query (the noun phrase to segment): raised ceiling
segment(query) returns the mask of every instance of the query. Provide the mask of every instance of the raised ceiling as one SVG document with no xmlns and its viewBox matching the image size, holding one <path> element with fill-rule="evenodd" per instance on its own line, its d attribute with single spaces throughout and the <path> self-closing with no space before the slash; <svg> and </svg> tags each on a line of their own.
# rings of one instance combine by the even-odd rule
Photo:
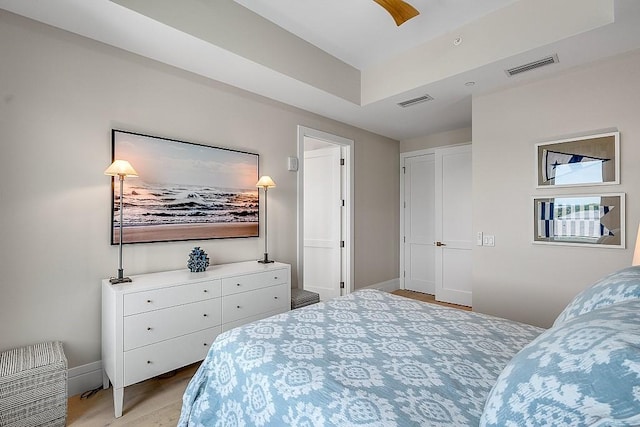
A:
<svg viewBox="0 0 640 427">
<path fill-rule="evenodd" d="M 311 1 L 289 0 L 234 0 L 238 3 L 356 68 L 361 70 L 384 61 L 398 54 L 422 44 L 480 18 L 518 0 L 457 0 L 453 1 L 415 0 L 408 0 L 421 14 L 397 27 L 389 14 L 372 0 L 333 0 Z"/>
<path fill-rule="evenodd" d="M 45 1 L 0 0 L 0 8 L 298 107 L 399 140 L 470 126 L 472 96 L 547 76 L 640 47 L 640 2 L 636 0 L 415 0 L 409 0 L 421 13 L 400 27 L 372 0 L 324 0 L 320 1 L 280 0 L 52 0 Z M 511 77 L 503 71 L 556 53 L 560 62 Z M 403 109 L 396 104 L 427 94 L 434 99 Z"/>
</svg>

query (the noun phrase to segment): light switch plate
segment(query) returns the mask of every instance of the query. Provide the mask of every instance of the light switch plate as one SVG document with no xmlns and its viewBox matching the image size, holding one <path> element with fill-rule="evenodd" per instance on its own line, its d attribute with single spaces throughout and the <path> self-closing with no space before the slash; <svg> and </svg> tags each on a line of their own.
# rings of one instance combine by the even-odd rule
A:
<svg viewBox="0 0 640 427">
<path fill-rule="evenodd" d="M 483 232 L 478 232 L 477 234 L 476 241 L 476 245 L 479 246 L 483 246 Z"/>
<path fill-rule="evenodd" d="M 493 235 L 484 235 L 483 240 L 483 245 L 486 246 L 491 246 L 491 247 L 495 246 L 495 236 Z"/>
<path fill-rule="evenodd" d="M 287 163 L 288 167 L 288 171 L 298 171 L 298 158 L 296 157 L 288 157 L 288 161 Z"/>
</svg>

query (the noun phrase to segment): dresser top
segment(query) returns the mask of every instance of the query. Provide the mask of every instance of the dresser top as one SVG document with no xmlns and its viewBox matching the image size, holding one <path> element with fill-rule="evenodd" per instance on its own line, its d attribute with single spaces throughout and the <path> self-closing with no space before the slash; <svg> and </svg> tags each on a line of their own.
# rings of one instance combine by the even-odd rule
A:
<svg viewBox="0 0 640 427">
<path fill-rule="evenodd" d="M 106 286 L 117 292 L 134 292 L 165 285 L 176 285 L 200 282 L 210 280 L 221 279 L 226 277 L 265 272 L 285 268 L 290 268 L 289 264 L 277 262 L 267 264 L 263 264 L 256 261 L 246 261 L 242 262 L 214 265 L 208 267 L 206 271 L 194 273 L 186 269 L 175 270 L 143 274 L 129 276 L 133 282 L 112 285 L 107 278 L 102 280 L 103 286 Z"/>
</svg>

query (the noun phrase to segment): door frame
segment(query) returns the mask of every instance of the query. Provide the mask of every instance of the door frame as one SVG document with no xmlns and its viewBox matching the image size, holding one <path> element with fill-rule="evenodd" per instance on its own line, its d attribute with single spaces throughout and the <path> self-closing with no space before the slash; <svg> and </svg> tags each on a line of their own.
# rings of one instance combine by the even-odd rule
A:
<svg viewBox="0 0 640 427">
<path fill-rule="evenodd" d="M 304 263 L 304 146 L 305 136 L 341 146 L 345 161 L 344 180 L 342 184 L 344 189 L 345 211 L 343 216 L 345 220 L 344 227 L 344 238 L 345 242 L 343 259 L 344 265 L 342 266 L 345 280 L 344 295 L 353 292 L 354 282 L 354 253 L 353 249 L 354 235 L 354 158 L 354 141 L 340 136 L 300 125 L 297 125 L 297 134 L 298 169 L 297 180 L 297 277 L 298 287 L 302 289 L 304 285 L 303 281 Z"/>
</svg>

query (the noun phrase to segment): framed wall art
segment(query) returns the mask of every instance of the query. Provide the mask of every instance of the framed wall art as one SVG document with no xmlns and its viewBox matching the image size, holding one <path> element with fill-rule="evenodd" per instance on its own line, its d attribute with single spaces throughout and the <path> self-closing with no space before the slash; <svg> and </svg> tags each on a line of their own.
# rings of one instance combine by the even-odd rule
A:
<svg viewBox="0 0 640 427">
<path fill-rule="evenodd" d="M 617 131 L 536 144 L 537 188 L 620 184 L 620 149 L 619 145 L 620 135 Z"/>
<path fill-rule="evenodd" d="M 616 248 L 625 248 L 625 193 L 612 193 L 610 194 L 561 195 L 533 198 L 534 221 L 533 228 L 533 242 L 537 243 Z"/>
<path fill-rule="evenodd" d="M 259 158 L 257 154 L 128 132 L 114 129 L 112 133 L 112 159 L 127 159 L 138 173 L 138 178 L 128 178 L 124 181 L 123 210 L 123 243 L 133 243 L 244 237 L 257 237 L 259 232 L 259 195 L 257 186 Z M 111 232 L 111 244 L 119 244 L 119 192 L 112 191 L 111 206 L 112 211 Z"/>
</svg>

